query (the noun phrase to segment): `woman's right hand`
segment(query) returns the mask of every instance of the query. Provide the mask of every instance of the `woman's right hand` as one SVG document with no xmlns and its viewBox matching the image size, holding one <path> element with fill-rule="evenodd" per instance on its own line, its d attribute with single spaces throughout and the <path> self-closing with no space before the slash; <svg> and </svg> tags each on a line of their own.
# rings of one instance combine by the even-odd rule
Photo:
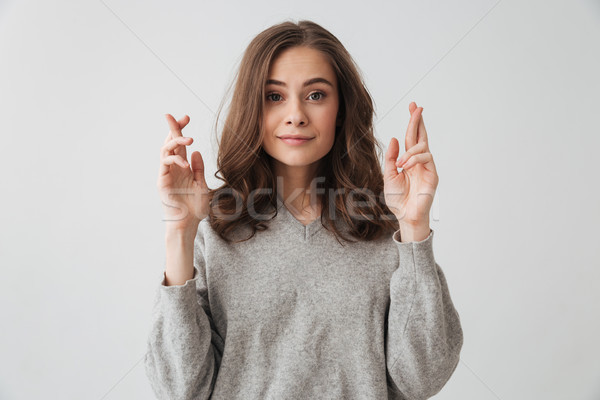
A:
<svg viewBox="0 0 600 400">
<path fill-rule="evenodd" d="M 191 154 L 191 170 L 186 155 L 186 147 L 194 141 L 191 137 L 184 137 L 181 131 L 189 122 L 190 118 L 186 115 L 177 122 L 171 114 L 165 114 L 170 130 L 160 151 L 160 167 L 157 185 L 164 208 L 167 229 L 196 233 L 199 222 L 209 214 L 208 188 L 204 176 L 204 164 L 200 152 L 196 151 Z"/>
</svg>

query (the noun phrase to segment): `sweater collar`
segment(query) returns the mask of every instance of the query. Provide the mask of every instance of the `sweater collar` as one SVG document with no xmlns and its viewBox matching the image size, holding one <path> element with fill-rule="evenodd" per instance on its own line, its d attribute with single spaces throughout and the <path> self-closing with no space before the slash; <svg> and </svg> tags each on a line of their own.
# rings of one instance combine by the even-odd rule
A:
<svg viewBox="0 0 600 400">
<path fill-rule="evenodd" d="M 311 237 L 323 228 L 321 221 L 321 216 L 318 217 L 307 225 L 305 225 L 296 218 L 288 209 L 283 202 L 279 194 L 276 196 L 277 200 L 277 213 L 280 214 L 285 221 L 295 233 L 297 233 L 304 241 L 308 241 Z"/>
</svg>

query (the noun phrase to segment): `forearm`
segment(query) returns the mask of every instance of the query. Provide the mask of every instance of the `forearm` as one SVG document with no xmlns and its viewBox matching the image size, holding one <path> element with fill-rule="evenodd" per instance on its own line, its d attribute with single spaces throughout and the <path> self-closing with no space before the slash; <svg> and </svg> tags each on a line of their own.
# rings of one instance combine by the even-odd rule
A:
<svg viewBox="0 0 600 400">
<path fill-rule="evenodd" d="M 157 399 L 197 400 L 210 398 L 224 347 L 224 342 L 217 331 L 210 329 L 213 324 L 208 299 L 208 289 L 202 273 L 193 276 L 194 272 L 206 269 L 204 257 L 196 251 L 195 245 L 203 240 L 193 233 L 168 232 L 166 236 L 167 250 L 167 268 L 164 281 L 157 290 L 152 315 L 152 328 L 148 338 L 145 360 L 146 373 Z"/>
<path fill-rule="evenodd" d="M 193 258 L 195 230 L 182 231 L 180 230 L 171 230 L 167 229 L 165 240 L 166 244 L 166 259 L 165 282 L 165 286 L 182 285 L 188 280 L 193 278 L 194 273 Z"/>
<path fill-rule="evenodd" d="M 393 274 L 390 281 L 390 303 L 387 322 L 388 323 L 386 355 L 388 372 L 394 385 L 406 398 L 425 399 L 433 396 L 443 387 L 453 373 L 458 363 L 463 342 L 463 334 L 459 315 L 453 303 L 444 273 L 435 260 L 432 243 L 433 239 L 433 230 L 431 235 L 423 241 L 410 243 L 399 242 L 396 235 L 395 239 L 399 252 L 399 267 Z"/>
</svg>

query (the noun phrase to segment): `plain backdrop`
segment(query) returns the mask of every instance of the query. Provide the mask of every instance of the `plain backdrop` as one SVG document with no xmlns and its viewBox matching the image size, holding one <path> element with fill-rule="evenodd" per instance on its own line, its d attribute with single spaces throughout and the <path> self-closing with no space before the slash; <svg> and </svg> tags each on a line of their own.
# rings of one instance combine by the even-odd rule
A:
<svg viewBox="0 0 600 400">
<path fill-rule="evenodd" d="M 423 114 L 440 180 L 432 212 L 435 257 L 445 273 L 464 331 L 464 344 L 458 369 L 435 399 L 600 399 L 600 300 L 598 150 L 600 139 L 598 124 L 600 81 L 600 3 L 596 1 L 342 1 L 266 1 L 238 2 L 21 0 L 0 2 L 0 104 L 1 158 L 0 264 L 2 268 L 0 351 L 0 399 L 154 399 L 143 366 L 153 298 L 164 267 L 164 223 L 156 186 L 160 148 L 169 130 L 163 114 L 192 117 L 183 134 L 196 140 L 189 150 L 203 153 L 209 187 L 216 187 L 214 115 L 250 40 L 267 26 L 287 20 L 313 19 L 337 36 L 356 60 L 376 104 L 376 135 L 385 150 L 392 136 L 404 142 L 411 100 L 424 107 Z"/>
</svg>

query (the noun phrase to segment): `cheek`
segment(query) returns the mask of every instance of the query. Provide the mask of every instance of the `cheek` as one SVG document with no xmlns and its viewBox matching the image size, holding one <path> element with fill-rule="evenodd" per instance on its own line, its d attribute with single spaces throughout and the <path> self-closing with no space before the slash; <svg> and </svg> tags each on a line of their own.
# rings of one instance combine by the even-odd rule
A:
<svg viewBox="0 0 600 400">
<path fill-rule="evenodd" d="M 319 123 L 323 131 L 335 131 L 337 115 L 337 107 L 333 106 L 332 107 L 328 107 L 324 109 L 320 112 L 318 117 Z"/>
<path fill-rule="evenodd" d="M 334 124 L 337 117 L 338 109 L 338 105 L 336 101 L 335 103 L 331 103 L 324 111 L 325 111 L 326 115 L 322 116 L 328 121 L 326 122 L 330 123 L 333 121 Z"/>
<path fill-rule="evenodd" d="M 264 114 L 263 121 L 263 125 L 264 133 L 268 135 L 268 134 L 272 134 L 275 129 L 277 125 L 277 116 L 272 112 L 268 112 L 268 111 Z"/>
<path fill-rule="evenodd" d="M 274 118 L 272 114 L 265 114 L 262 125 L 262 147 L 271 155 L 272 151 L 276 148 L 278 138 L 274 137 L 274 133 L 277 125 Z"/>
</svg>

